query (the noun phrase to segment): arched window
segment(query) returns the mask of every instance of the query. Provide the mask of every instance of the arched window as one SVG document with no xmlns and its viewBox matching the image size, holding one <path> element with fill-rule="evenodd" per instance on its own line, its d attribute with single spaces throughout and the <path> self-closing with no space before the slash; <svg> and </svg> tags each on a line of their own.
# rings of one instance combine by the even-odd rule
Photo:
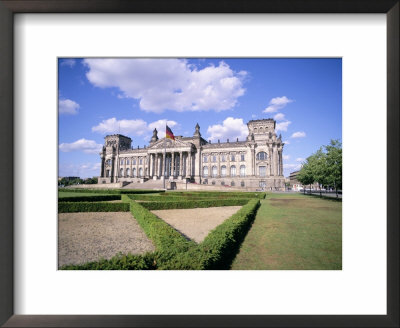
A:
<svg viewBox="0 0 400 328">
<path fill-rule="evenodd" d="M 232 165 L 234 166 L 231 166 L 230 171 L 230 176 L 236 176 L 236 166 Z"/>
<path fill-rule="evenodd" d="M 143 175 L 143 168 L 140 168 L 139 171 L 139 177 L 142 177 Z"/>
<path fill-rule="evenodd" d="M 126 176 L 129 177 L 130 175 L 130 170 L 128 167 L 126 171 Z"/>
<path fill-rule="evenodd" d="M 203 177 L 208 177 L 208 168 L 209 167 L 205 166 L 203 168 Z"/>
<path fill-rule="evenodd" d="M 267 153 L 265 152 L 259 152 L 256 157 L 257 160 L 267 160 Z"/>
<path fill-rule="evenodd" d="M 254 128 L 254 134 L 257 134 L 258 132 L 257 128 Z"/>
<path fill-rule="evenodd" d="M 136 177 L 136 168 L 133 168 L 132 172 L 133 174 L 132 173 L 133 177 Z"/>
<path fill-rule="evenodd" d="M 245 165 L 241 165 L 240 168 L 240 176 L 243 177 L 246 175 L 246 169 Z"/>
<path fill-rule="evenodd" d="M 217 175 L 217 168 L 218 167 L 214 166 L 212 168 L 212 177 L 216 177 Z"/>
<path fill-rule="evenodd" d="M 260 126 L 259 131 L 260 134 L 263 133 L 263 128 L 261 127 Z"/>
<path fill-rule="evenodd" d="M 221 176 L 224 177 L 226 176 L 226 167 L 224 164 L 221 168 Z"/>
<path fill-rule="evenodd" d="M 123 177 L 123 168 L 121 168 L 120 171 L 120 177 Z"/>
</svg>

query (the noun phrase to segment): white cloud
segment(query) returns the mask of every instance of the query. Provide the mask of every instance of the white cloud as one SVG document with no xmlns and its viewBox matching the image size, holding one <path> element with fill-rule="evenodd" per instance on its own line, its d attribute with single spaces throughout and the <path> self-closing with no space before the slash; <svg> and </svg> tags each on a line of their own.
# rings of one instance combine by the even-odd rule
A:
<svg viewBox="0 0 400 328">
<path fill-rule="evenodd" d="M 274 116 L 274 120 L 279 121 L 283 121 L 285 119 L 285 115 L 282 113 L 278 113 Z"/>
<path fill-rule="evenodd" d="M 228 139 L 232 142 L 239 138 L 240 141 L 246 138 L 248 134 L 248 130 L 247 126 L 243 121 L 243 119 L 239 118 L 228 117 L 224 120 L 222 125 L 220 124 L 213 125 L 208 127 L 207 132 L 209 136 L 208 139 L 214 141 L 219 139 L 224 142 Z"/>
<path fill-rule="evenodd" d="M 178 123 L 174 121 L 163 119 L 156 121 L 149 124 L 148 126 L 148 130 L 152 131 L 151 132 L 156 128 L 158 132 L 158 137 L 160 138 L 164 138 L 165 136 L 166 125 L 172 129 L 173 127 L 177 127 L 178 125 Z M 174 135 L 176 135 L 176 134 L 173 130 Z"/>
<path fill-rule="evenodd" d="M 291 143 L 290 142 L 289 140 L 286 140 L 282 142 L 287 145 Z"/>
<path fill-rule="evenodd" d="M 290 159 L 290 155 L 284 155 L 282 156 L 284 160 L 289 160 Z"/>
<path fill-rule="evenodd" d="M 59 146 L 60 151 L 65 152 L 78 151 L 82 151 L 86 153 L 95 154 L 99 153 L 102 147 L 102 145 L 101 144 L 97 144 L 94 140 L 88 140 L 83 138 L 71 143 L 61 143 Z"/>
<path fill-rule="evenodd" d="M 117 87 L 120 91 L 119 98 L 125 97 L 139 100 L 139 106 L 144 111 L 160 113 L 167 109 L 179 112 L 209 110 L 221 111 L 233 108 L 237 104 L 238 98 L 244 94 L 245 90 L 242 85 L 247 72 L 235 72 L 225 62 L 220 62 L 218 66 L 211 65 L 200 70 L 183 59 L 87 59 L 83 62 L 89 69 L 86 75 L 89 81 L 94 85 L 101 88 L 108 88 Z"/>
<path fill-rule="evenodd" d="M 302 138 L 306 136 L 306 133 L 302 131 L 298 131 L 300 132 L 296 132 L 291 135 L 291 138 Z"/>
<path fill-rule="evenodd" d="M 83 179 L 95 176 L 99 176 L 100 175 L 101 165 L 100 161 L 96 163 L 90 163 L 74 164 L 68 163 L 70 164 L 62 163 L 59 166 L 59 171 L 58 175 L 61 177 L 72 176 L 77 176 Z"/>
<path fill-rule="evenodd" d="M 118 120 L 114 117 L 109 119 L 104 120 L 96 126 L 92 127 L 92 132 L 97 132 L 103 134 L 110 134 L 119 133 L 129 135 L 143 135 L 148 130 L 147 124 L 144 120 L 140 119 L 134 120 L 125 120 L 127 119 Z"/>
<path fill-rule="evenodd" d="M 71 114 L 73 115 L 78 113 L 78 109 L 80 108 L 80 105 L 74 101 L 69 99 L 60 99 L 59 102 L 59 113 L 62 114 Z"/>
<path fill-rule="evenodd" d="M 284 169 L 290 169 L 296 171 L 296 170 L 300 170 L 301 168 L 301 164 L 283 164 Z"/>
<path fill-rule="evenodd" d="M 252 114 L 251 116 L 253 119 L 257 118 L 257 115 L 256 114 Z"/>
<path fill-rule="evenodd" d="M 77 62 L 73 59 L 65 59 L 61 60 L 61 66 L 68 66 L 72 68 L 76 63 Z"/>
<path fill-rule="evenodd" d="M 298 157 L 300 158 L 296 158 L 297 163 L 298 162 L 302 162 L 305 161 L 305 158 L 304 158 Z"/>
<path fill-rule="evenodd" d="M 271 101 L 270 99 L 269 106 L 262 112 L 269 113 L 273 113 L 283 108 L 289 103 L 293 102 L 294 101 L 290 99 L 285 96 L 281 97 L 272 98 Z"/>
<path fill-rule="evenodd" d="M 275 130 L 278 131 L 287 131 L 288 126 L 291 124 L 291 121 L 285 121 L 283 122 L 277 123 L 276 126 Z"/>
<path fill-rule="evenodd" d="M 153 122 L 149 124 L 142 119 L 132 120 L 125 120 L 127 119 L 117 120 L 116 117 L 104 120 L 96 126 L 92 127 L 92 132 L 97 132 L 103 134 L 113 134 L 118 133 L 127 135 L 146 136 L 150 132 L 152 132 L 155 127 L 158 131 L 158 137 L 161 138 L 165 137 L 165 128 L 166 122 L 170 128 L 177 127 L 179 126 L 177 122 L 171 120 L 163 119 L 158 120 Z"/>
</svg>

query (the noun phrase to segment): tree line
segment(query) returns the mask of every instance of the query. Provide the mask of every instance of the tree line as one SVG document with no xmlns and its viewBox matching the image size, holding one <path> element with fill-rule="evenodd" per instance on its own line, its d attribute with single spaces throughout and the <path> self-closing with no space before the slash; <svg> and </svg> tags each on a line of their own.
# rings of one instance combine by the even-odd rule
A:
<svg viewBox="0 0 400 328">
<path fill-rule="evenodd" d="M 58 186 L 67 186 L 81 184 L 97 184 L 98 180 L 98 178 L 96 177 L 84 179 L 78 178 L 80 177 L 76 177 L 74 178 L 63 178 L 58 181 Z"/>
<path fill-rule="evenodd" d="M 329 145 L 323 146 L 316 152 L 307 158 L 297 176 L 297 180 L 305 186 L 313 184 L 314 182 L 318 183 L 321 195 L 321 187 L 332 188 L 336 191 L 336 197 L 338 197 L 338 190 L 342 190 L 342 143 L 338 140 L 331 140 Z"/>
</svg>

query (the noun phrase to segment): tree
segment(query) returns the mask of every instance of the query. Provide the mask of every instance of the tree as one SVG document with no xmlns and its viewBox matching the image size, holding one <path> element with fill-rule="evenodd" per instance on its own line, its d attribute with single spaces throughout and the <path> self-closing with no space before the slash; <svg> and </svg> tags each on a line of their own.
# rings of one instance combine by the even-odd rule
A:
<svg viewBox="0 0 400 328">
<path fill-rule="evenodd" d="M 310 155 L 306 160 L 301 169 L 297 175 L 296 179 L 304 186 L 303 190 L 305 195 L 305 186 L 313 183 L 314 182 L 314 178 L 312 166 L 313 166 L 312 162 L 313 160 Z"/>
<path fill-rule="evenodd" d="M 331 140 L 329 145 L 325 146 L 326 154 L 327 177 L 327 181 L 335 188 L 336 193 L 336 197 L 338 197 L 338 189 L 342 189 L 342 143 L 338 140 Z"/>
<path fill-rule="evenodd" d="M 328 170 L 327 165 L 327 154 L 324 152 L 322 146 L 316 153 L 311 156 L 311 163 L 314 180 L 314 181 L 318 183 L 319 186 L 320 196 L 322 196 L 321 191 L 321 186 L 326 186 L 328 183 L 327 174 Z"/>
</svg>

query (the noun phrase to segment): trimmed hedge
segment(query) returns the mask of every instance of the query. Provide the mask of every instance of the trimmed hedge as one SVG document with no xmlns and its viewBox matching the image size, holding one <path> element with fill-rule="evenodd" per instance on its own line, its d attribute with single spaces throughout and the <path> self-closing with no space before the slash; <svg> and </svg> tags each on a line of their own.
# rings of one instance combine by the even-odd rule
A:
<svg viewBox="0 0 400 328">
<path fill-rule="evenodd" d="M 146 234 L 153 242 L 156 248 L 155 252 L 142 255 L 118 255 L 109 260 L 103 259 L 99 261 L 86 263 L 81 265 L 68 265 L 60 268 L 66 270 L 147 270 L 160 269 L 179 270 L 228 269 L 237 253 L 240 246 L 254 219 L 260 203 L 259 199 L 222 199 L 179 202 L 183 205 L 178 202 L 159 202 L 160 206 L 166 207 L 181 208 L 176 206 L 184 206 L 183 208 L 193 208 L 188 206 L 203 207 L 216 206 L 211 204 L 225 204 L 229 201 L 229 205 L 244 205 L 240 210 L 212 231 L 200 245 L 188 240 L 164 221 L 149 211 L 144 206 L 158 203 L 144 203 L 140 204 L 132 200 L 126 194 L 121 196 L 123 203 L 101 203 L 67 202 L 59 203 L 59 213 L 62 206 L 70 212 L 77 208 L 81 211 L 100 211 L 89 207 L 103 207 L 108 209 L 124 205 L 126 210 L 130 210 Z"/>
<path fill-rule="evenodd" d="M 239 198 L 254 198 L 263 199 L 266 197 L 266 193 L 262 192 L 228 192 L 208 191 L 191 191 L 187 192 L 174 192 L 163 194 L 162 193 L 163 198 L 164 196 L 173 194 L 182 195 L 188 197 L 206 197 L 213 198 L 217 197 L 234 198 L 238 197 Z"/>
<path fill-rule="evenodd" d="M 160 265 L 159 269 L 166 269 L 183 270 L 194 269 L 198 270 L 211 269 L 228 269 L 237 253 L 242 242 L 253 222 L 260 204 L 259 200 L 254 199 L 250 201 L 237 212 L 208 234 L 204 241 L 196 247 L 188 250 L 188 252 L 178 254 L 167 262 Z"/>
<path fill-rule="evenodd" d="M 58 202 L 58 213 L 86 212 L 128 212 L 130 207 L 128 203 L 116 203 L 94 202 Z"/>
<path fill-rule="evenodd" d="M 91 193 L 112 194 L 145 194 L 158 193 L 162 193 L 166 191 L 164 190 L 143 190 L 139 189 L 135 190 L 131 189 L 83 189 L 85 188 L 79 189 L 59 188 L 58 191 L 61 192 L 75 192 L 80 193 L 78 192 Z"/>
<path fill-rule="evenodd" d="M 74 265 L 66 265 L 59 268 L 62 270 L 154 270 L 157 268 L 156 263 L 156 253 L 147 253 L 143 255 L 134 255 L 130 254 L 126 255 L 119 254 L 115 256 L 108 260 L 102 259 L 99 261 L 95 261 L 82 264 Z"/>
<path fill-rule="evenodd" d="M 121 200 L 121 195 L 95 195 L 93 196 L 81 196 L 63 197 L 59 197 L 58 201 L 61 202 L 80 202 L 85 201 L 90 202 L 101 201 L 120 200 Z"/>
<path fill-rule="evenodd" d="M 128 201 L 130 204 L 130 210 L 132 214 L 144 231 L 147 236 L 152 240 L 156 248 L 160 253 L 160 259 L 165 260 L 180 252 L 186 252 L 191 247 L 195 246 L 196 243 L 188 240 L 177 231 L 161 219 L 142 206 L 142 205 L 131 200 L 125 195 L 122 196 L 123 201 Z"/>
<path fill-rule="evenodd" d="M 247 204 L 249 201 L 249 199 L 241 199 L 235 198 L 237 199 L 214 199 L 179 201 L 152 202 L 140 203 L 143 207 L 149 210 L 174 209 L 179 209 L 200 208 L 214 207 L 229 206 L 241 206 Z"/>
</svg>

